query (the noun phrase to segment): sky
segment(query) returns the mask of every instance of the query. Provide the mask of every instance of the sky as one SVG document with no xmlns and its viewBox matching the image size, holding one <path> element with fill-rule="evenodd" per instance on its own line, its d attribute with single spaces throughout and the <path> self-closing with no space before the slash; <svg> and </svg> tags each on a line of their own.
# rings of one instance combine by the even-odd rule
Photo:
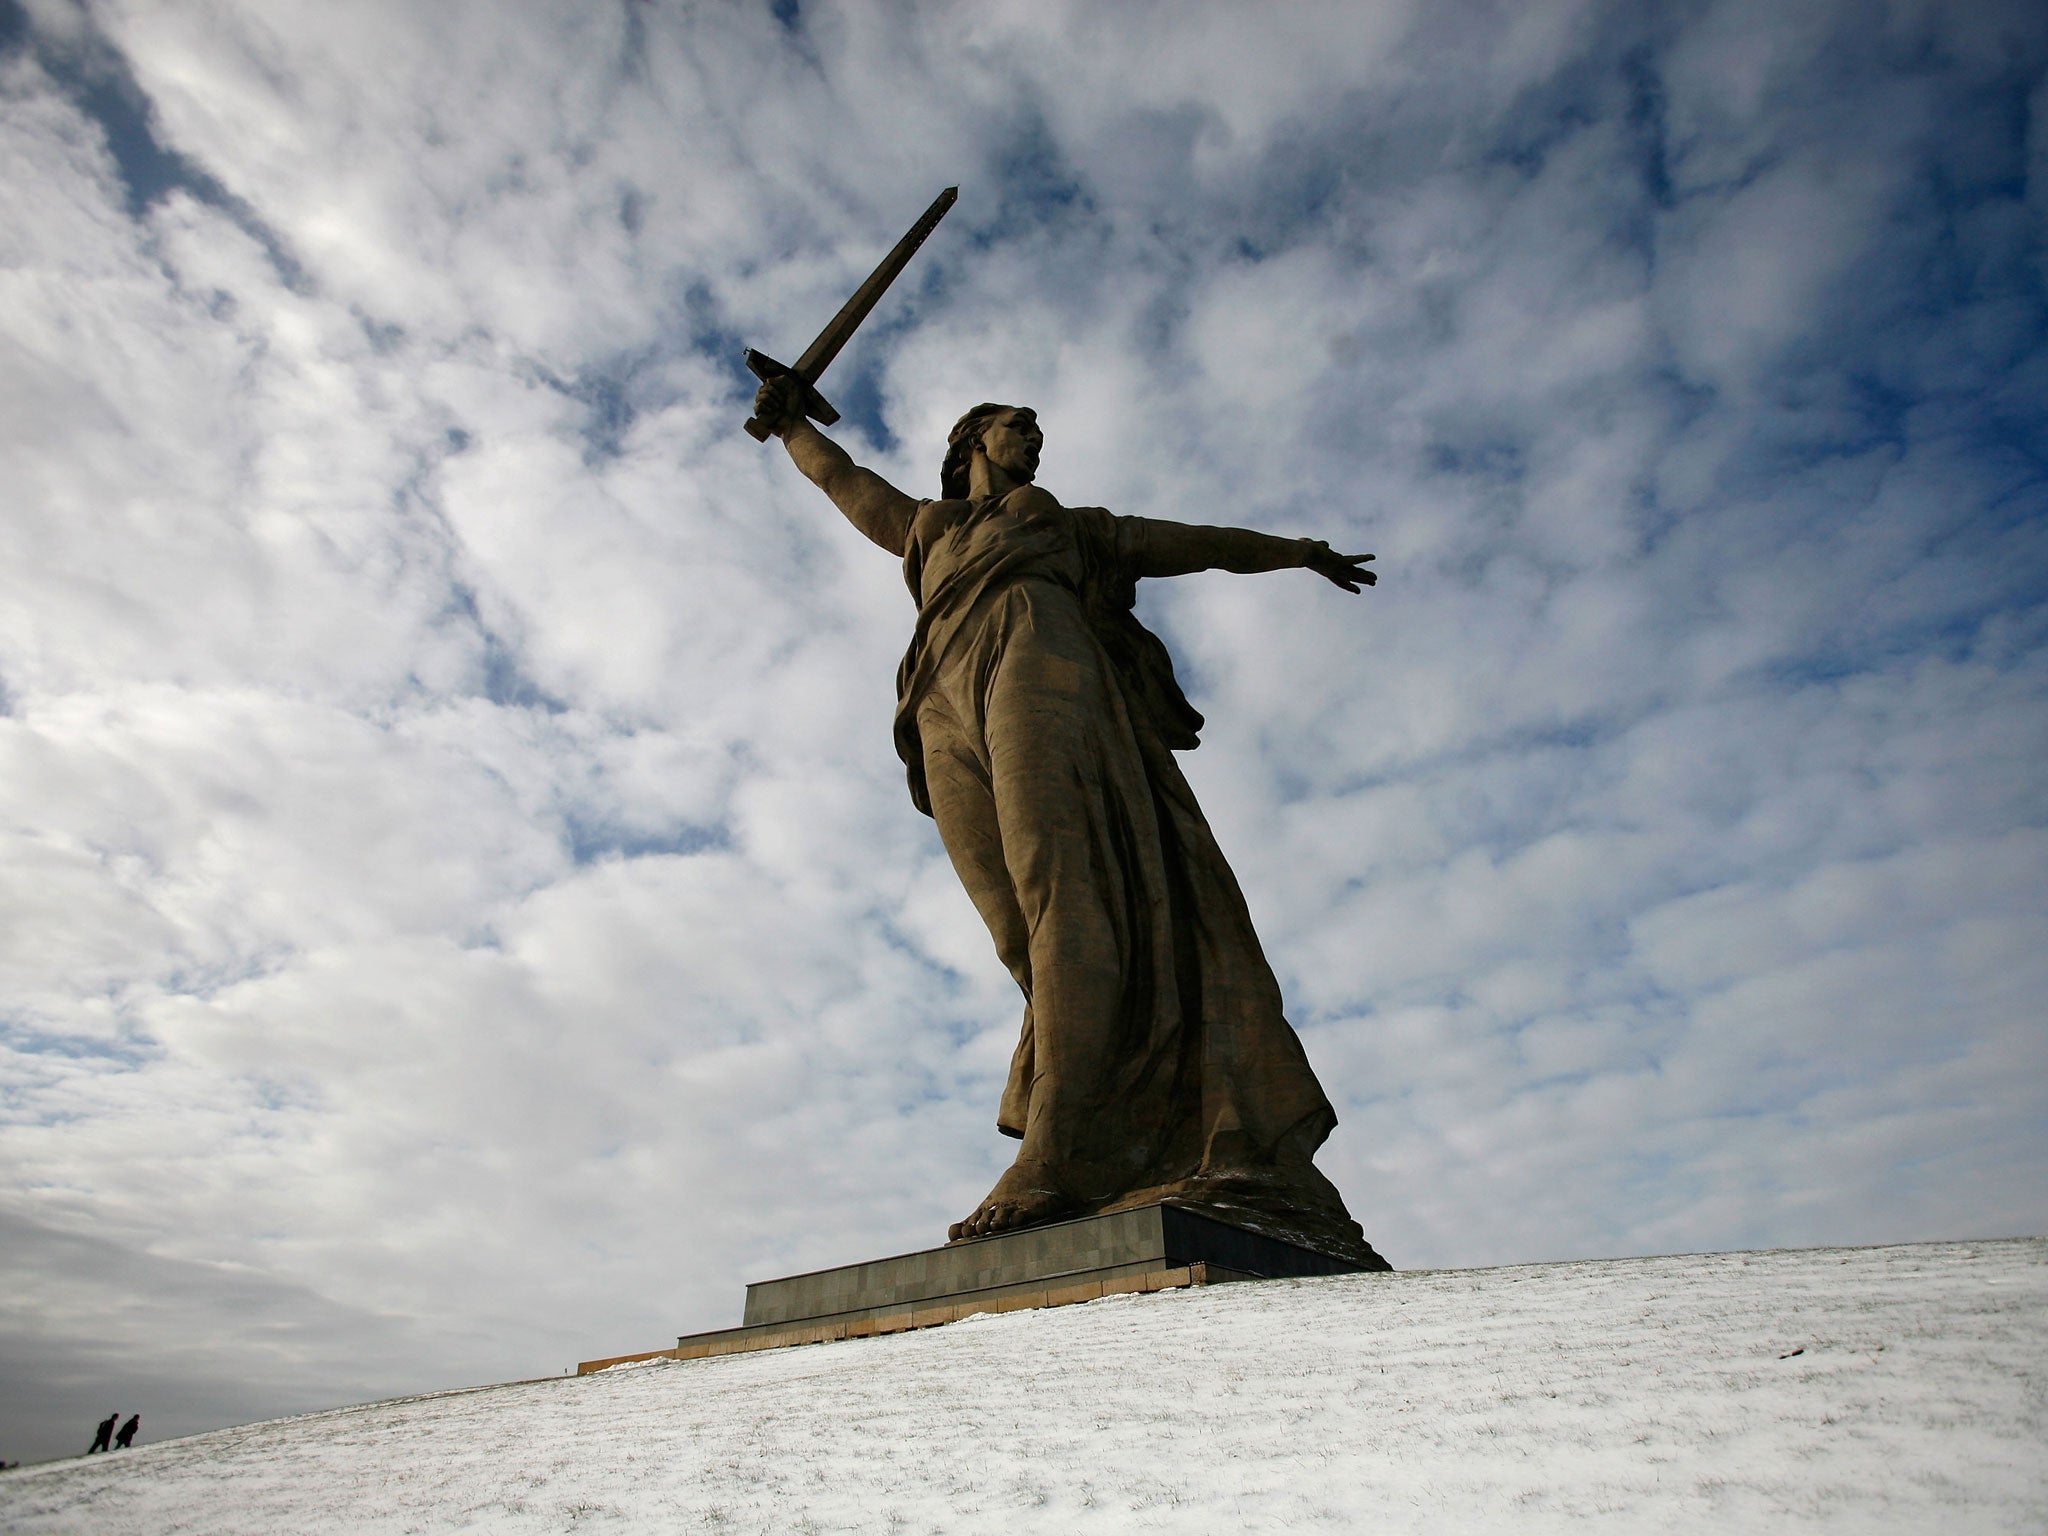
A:
<svg viewBox="0 0 2048 1536">
<path fill-rule="evenodd" d="M 1025 5 L 0 0 L 0 1457 L 71 1453 L 116 1406 L 161 1435 L 400 1392 L 530 1376 L 738 1322 L 743 1282 L 934 1245 L 1009 1161 L 992 1121 L 1021 1006 L 892 753 L 893 673 L 915 616 L 899 572 L 743 422 L 746 346 L 793 358 L 942 186 L 961 200 L 824 381 L 848 449 L 914 495 L 935 495 L 946 427 L 981 399 L 1034 406 L 1047 433 L 1040 482 L 1067 503 L 1315 537 L 1378 556 L 1381 586 L 1353 597 L 1300 571 L 1148 582 L 1139 600 L 1210 726 L 1183 764 L 1242 883 L 1295 1024 L 1342 1121 L 1320 1158 L 1374 1245 L 1400 1269 L 2048 1232 L 2048 16 L 2001 0 Z"/>
</svg>

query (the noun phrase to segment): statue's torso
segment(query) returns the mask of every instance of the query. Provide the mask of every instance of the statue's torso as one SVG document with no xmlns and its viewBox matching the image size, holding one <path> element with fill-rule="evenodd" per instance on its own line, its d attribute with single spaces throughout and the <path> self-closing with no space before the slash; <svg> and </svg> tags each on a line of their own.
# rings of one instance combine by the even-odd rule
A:
<svg viewBox="0 0 2048 1536">
<path fill-rule="evenodd" d="M 1075 513 L 1037 486 L 1024 486 L 1003 497 L 978 501 L 944 500 L 922 504 L 912 520 L 905 555 L 905 577 L 919 605 L 921 621 L 928 624 L 983 597 L 991 587 L 1021 580 L 1050 581 L 1078 596 L 1089 572 Z M 1107 523 L 1107 513 L 1094 514 Z"/>
</svg>

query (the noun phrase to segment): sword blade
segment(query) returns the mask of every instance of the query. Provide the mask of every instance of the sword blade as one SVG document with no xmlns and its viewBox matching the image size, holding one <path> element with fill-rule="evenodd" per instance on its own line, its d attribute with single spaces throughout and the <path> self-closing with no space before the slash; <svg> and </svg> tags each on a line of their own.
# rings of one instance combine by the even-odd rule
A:
<svg viewBox="0 0 2048 1536">
<path fill-rule="evenodd" d="M 957 199 L 957 186 L 945 189 L 857 290 L 796 363 L 793 371 L 806 385 L 815 383 Z"/>
</svg>

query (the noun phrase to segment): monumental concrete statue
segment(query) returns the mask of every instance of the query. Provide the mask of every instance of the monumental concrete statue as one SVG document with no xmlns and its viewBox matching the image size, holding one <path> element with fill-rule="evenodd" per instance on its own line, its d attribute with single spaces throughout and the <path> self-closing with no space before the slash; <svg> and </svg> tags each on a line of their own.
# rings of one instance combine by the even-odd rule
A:
<svg viewBox="0 0 2048 1536">
<path fill-rule="evenodd" d="M 813 389 L 826 336 L 794 370 L 750 355 L 762 383 L 749 429 L 779 437 L 793 462 L 868 540 L 900 561 L 918 614 L 899 673 L 894 735 L 916 807 L 934 818 L 952 864 L 1025 999 L 1022 1025 L 996 1123 L 1020 1143 L 1013 1163 L 949 1237 L 962 1240 L 1164 1200 L 1373 1268 L 1385 1268 L 1312 1158 L 1337 1121 L 1293 1030 L 1236 881 L 1173 755 L 1195 747 L 1203 720 L 1178 687 L 1166 648 L 1132 613 L 1137 581 L 1209 570 L 1251 573 L 1304 568 L 1351 594 L 1377 581 L 1367 555 L 1343 555 L 1322 541 L 1067 506 L 1036 483 L 1043 436 L 1031 409 L 985 402 L 964 415 L 950 433 L 937 498 L 916 498 L 856 462 L 812 422 L 836 418 Z M 904 260 L 951 200 L 950 190 L 895 254 Z"/>
</svg>

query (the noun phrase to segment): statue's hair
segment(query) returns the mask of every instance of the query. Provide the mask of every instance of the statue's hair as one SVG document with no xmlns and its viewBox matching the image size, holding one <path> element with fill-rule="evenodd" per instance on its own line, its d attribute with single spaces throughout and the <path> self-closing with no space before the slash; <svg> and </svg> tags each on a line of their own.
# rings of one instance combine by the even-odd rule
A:
<svg viewBox="0 0 2048 1536">
<path fill-rule="evenodd" d="M 981 442 L 986 428 L 997 415 L 1015 408 L 994 402 L 983 402 L 962 416 L 949 433 L 948 446 L 941 470 L 941 494 L 944 499 L 965 499 L 969 493 L 969 471 L 975 449 Z"/>
</svg>

